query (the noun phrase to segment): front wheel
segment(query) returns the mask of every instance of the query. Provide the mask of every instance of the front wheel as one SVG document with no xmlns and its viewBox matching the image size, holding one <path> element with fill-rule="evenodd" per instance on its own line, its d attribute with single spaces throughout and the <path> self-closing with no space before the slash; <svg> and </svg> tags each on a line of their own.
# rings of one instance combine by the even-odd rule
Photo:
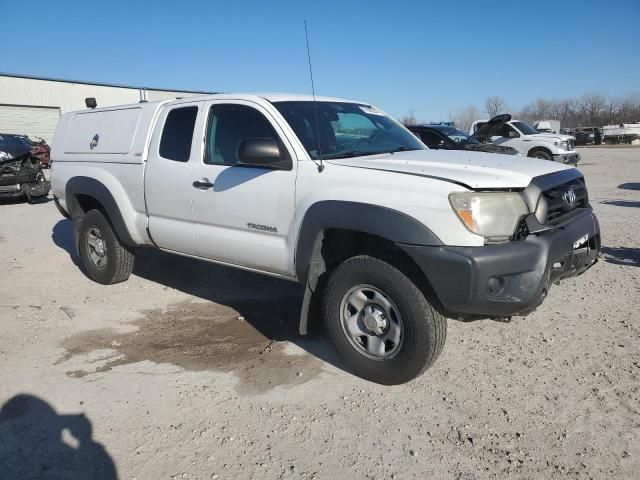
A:
<svg viewBox="0 0 640 480">
<path fill-rule="evenodd" d="M 368 256 L 357 256 L 344 261 L 331 274 L 326 287 L 323 302 L 323 311 L 329 335 L 338 352 L 353 373 L 368 380 L 385 385 L 393 385 L 408 382 L 421 374 L 434 363 L 443 348 L 446 337 L 446 318 L 435 309 L 418 287 L 398 269 L 382 260 Z"/>
<path fill-rule="evenodd" d="M 116 235 L 108 220 L 101 211 L 93 209 L 86 213 L 81 222 L 79 236 L 79 250 L 82 263 L 89 277 L 96 282 L 103 284 L 114 284 L 127 280 L 133 269 L 135 256 L 131 249 L 124 245 Z"/>
<path fill-rule="evenodd" d="M 535 158 L 547 160 L 553 160 L 553 156 L 548 153 L 544 151 L 539 150 L 529 155 L 530 157 Z"/>
</svg>

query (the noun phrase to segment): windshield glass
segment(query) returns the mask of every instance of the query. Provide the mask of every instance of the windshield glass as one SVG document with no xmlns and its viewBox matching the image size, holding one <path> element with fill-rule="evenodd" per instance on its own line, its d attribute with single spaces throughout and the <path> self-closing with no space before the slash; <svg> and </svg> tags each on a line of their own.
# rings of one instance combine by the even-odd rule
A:
<svg viewBox="0 0 640 480">
<path fill-rule="evenodd" d="M 462 144 L 471 143 L 477 143 L 477 141 L 471 138 L 465 133 L 457 128 L 451 127 L 439 127 L 438 130 L 445 135 L 450 139 L 456 143 Z"/>
<path fill-rule="evenodd" d="M 426 149 L 415 136 L 374 107 L 359 104 L 336 102 L 292 101 L 273 103 L 293 129 L 312 159 L 322 159 L 343 158 L 400 151 Z"/>
<path fill-rule="evenodd" d="M 529 135 L 538 133 L 538 131 L 529 125 L 523 122 L 519 121 L 515 121 L 511 123 L 524 135 Z"/>
</svg>

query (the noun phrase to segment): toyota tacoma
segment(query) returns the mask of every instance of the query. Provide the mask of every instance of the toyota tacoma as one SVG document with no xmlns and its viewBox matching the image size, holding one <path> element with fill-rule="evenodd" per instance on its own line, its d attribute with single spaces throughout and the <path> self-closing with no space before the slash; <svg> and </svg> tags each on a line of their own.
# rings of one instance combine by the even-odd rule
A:
<svg viewBox="0 0 640 480">
<path fill-rule="evenodd" d="M 77 252 L 88 277 L 104 285 L 125 281 L 132 272 L 137 248 L 148 247 L 303 283 L 305 290 L 298 328 L 303 335 L 321 321 L 349 370 L 362 377 L 385 385 L 410 381 L 432 365 L 444 347 L 448 318 L 467 320 L 486 318 L 502 319 L 529 313 L 541 303 L 554 282 L 582 273 L 595 263 L 600 247 L 600 232 L 581 172 L 565 165 L 521 157 L 465 151 L 429 150 L 406 128 L 377 108 L 364 102 L 288 94 L 241 95 L 219 94 L 159 102 L 152 102 L 67 113 L 61 117 L 52 144 L 52 190 L 60 212 L 72 220 Z"/>
</svg>

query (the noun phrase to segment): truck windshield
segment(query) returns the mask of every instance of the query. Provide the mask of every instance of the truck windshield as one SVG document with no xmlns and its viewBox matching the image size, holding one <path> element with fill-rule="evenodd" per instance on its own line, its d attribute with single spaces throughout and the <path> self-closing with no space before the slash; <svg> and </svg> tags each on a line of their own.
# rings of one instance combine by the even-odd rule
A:
<svg viewBox="0 0 640 480">
<path fill-rule="evenodd" d="M 289 101 L 287 102 L 274 102 L 275 106 L 284 117 L 300 140 L 312 159 L 324 159 L 343 158 L 410 150 L 421 150 L 425 148 L 414 135 L 374 107 L 362 104 L 335 102 L 290 101 Z"/>
<path fill-rule="evenodd" d="M 523 122 L 519 121 L 515 121 L 511 123 L 523 134 L 526 135 L 530 135 L 540 133 L 535 129 L 529 125 Z"/>
</svg>

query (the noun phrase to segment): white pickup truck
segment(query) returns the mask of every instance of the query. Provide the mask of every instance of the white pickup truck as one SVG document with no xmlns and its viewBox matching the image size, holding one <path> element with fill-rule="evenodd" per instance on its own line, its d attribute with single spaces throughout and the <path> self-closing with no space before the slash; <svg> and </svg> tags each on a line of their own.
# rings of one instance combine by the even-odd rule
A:
<svg viewBox="0 0 640 480">
<path fill-rule="evenodd" d="M 475 135 L 479 141 L 484 141 L 498 145 L 512 147 L 525 156 L 575 165 L 580 161 L 580 154 L 575 151 L 575 137 L 566 135 L 547 132 L 542 133 L 524 122 L 517 120 L 512 120 L 510 114 L 501 114 L 489 120 L 478 120 L 473 122 L 469 130 L 470 135 Z M 481 126 L 493 124 L 495 128 L 486 128 L 479 132 Z M 479 133 L 483 133 L 480 139 Z"/>
<path fill-rule="evenodd" d="M 375 107 L 361 102 L 287 94 L 239 95 L 224 94 L 72 112 L 62 116 L 52 142 L 52 187 L 58 209 L 73 222 L 78 255 L 89 278 L 106 285 L 126 280 L 132 272 L 136 248 L 149 247 L 300 282 L 306 286 L 299 328 L 304 335 L 314 322 L 322 321 L 347 366 L 357 375 L 386 385 L 410 381 L 434 362 L 445 345 L 446 317 L 467 320 L 486 318 L 505 319 L 530 312 L 541 303 L 553 282 L 584 272 L 596 261 L 600 246 L 599 224 L 590 206 L 584 179 L 579 170 L 555 163 L 497 154 L 427 149 L 410 131 Z"/>
</svg>

